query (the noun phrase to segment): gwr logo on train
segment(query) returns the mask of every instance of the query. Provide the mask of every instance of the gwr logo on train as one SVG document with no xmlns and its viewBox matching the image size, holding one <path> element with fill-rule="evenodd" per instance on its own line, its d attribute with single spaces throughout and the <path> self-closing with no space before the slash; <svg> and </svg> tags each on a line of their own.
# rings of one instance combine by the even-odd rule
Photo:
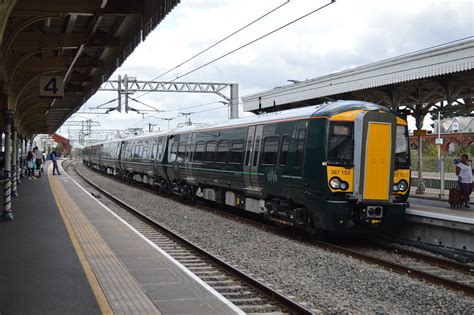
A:
<svg viewBox="0 0 474 315">
<path fill-rule="evenodd" d="M 267 177 L 267 181 L 271 183 L 277 183 L 278 181 L 278 177 L 276 171 L 273 169 L 272 169 L 268 172 Z"/>
</svg>

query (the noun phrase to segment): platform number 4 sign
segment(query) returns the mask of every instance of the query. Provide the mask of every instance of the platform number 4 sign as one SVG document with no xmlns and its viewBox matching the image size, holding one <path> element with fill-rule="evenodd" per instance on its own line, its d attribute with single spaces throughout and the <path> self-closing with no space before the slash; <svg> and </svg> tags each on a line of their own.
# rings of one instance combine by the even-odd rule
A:
<svg viewBox="0 0 474 315">
<path fill-rule="evenodd" d="M 40 97 L 55 98 L 63 98 L 64 96 L 64 82 L 63 84 L 64 77 L 62 76 L 41 76 L 40 79 Z"/>
</svg>

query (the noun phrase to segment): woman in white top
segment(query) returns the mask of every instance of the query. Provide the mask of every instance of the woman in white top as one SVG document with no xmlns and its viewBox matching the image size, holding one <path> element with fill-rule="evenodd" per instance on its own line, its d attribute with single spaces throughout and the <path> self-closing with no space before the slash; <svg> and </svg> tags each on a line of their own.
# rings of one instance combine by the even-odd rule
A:
<svg viewBox="0 0 474 315">
<path fill-rule="evenodd" d="M 463 197 L 463 201 L 466 208 L 470 207 L 469 205 L 470 195 L 472 191 L 472 185 L 473 173 L 472 166 L 468 160 L 468 156 L 466 154 L 462 154 L 460 162 L 456 164 L 456 175 L 458 175 L 459 180 Z"/>
</svg>

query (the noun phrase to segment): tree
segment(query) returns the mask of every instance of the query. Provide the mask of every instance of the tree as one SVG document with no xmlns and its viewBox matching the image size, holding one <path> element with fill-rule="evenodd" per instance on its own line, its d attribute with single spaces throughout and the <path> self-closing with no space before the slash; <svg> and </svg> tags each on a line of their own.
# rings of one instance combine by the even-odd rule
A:
<svg viewBox="0 0 474 315">
<path fill-rule="evenodd" d="M 56 152 L 61 155 L 63 154 L 64 148 L 63 144 L 62 143 L 58 143 L 56 148 Z"/>
</svg>

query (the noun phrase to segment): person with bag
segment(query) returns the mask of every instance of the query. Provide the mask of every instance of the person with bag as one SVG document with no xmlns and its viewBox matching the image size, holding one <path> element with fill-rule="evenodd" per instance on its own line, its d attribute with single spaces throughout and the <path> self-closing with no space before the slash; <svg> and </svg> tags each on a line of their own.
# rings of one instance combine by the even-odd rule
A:
<svg viewBox="0 0 474 315">
<path fill-rule="evenodd" d="M 61 175 L 59 171 L 58 164 L 57 166 L 58 155 L 54 149 L 51 153 L 50 158 L 53 164 L 53 175 L 57 175 L 55 173 L 56 170 L 59 176 L 60 175 Z"/>
<path fill-rule="evenodd" d="M 26 162 L 27 172 L 27 176 L 29 180 L 32 180 L 34 177 L 34 169 L 35 159 L 31 151 L 29 151 L 27 155 Z"/>
<path fill-rule="evenodd" d="M 41 166 L 43 162 L 43 156 L 39 151 L 37 146 L 35 147 L 34 147 L 32 152 L 36 160 L 35 159 L 36 168 L 38 171 L 38 177 L 41 177 L 42 173 L 40 172 L 42 171 Z"/>
<path fill-rule="evenodd" d="M 460 188 L 462 193 L 464 206 L 467 208 L 470 208 L 469 203 L 470 199 L 470 195 L 472 191 L 472 186 L 473 174 L 472 176 L 473 171 L 471 163 L 469 162 L 467 154 L 463 154 L 460 161 L 456 165 L 456 175 L 458 176 Z"/>
</svg>

